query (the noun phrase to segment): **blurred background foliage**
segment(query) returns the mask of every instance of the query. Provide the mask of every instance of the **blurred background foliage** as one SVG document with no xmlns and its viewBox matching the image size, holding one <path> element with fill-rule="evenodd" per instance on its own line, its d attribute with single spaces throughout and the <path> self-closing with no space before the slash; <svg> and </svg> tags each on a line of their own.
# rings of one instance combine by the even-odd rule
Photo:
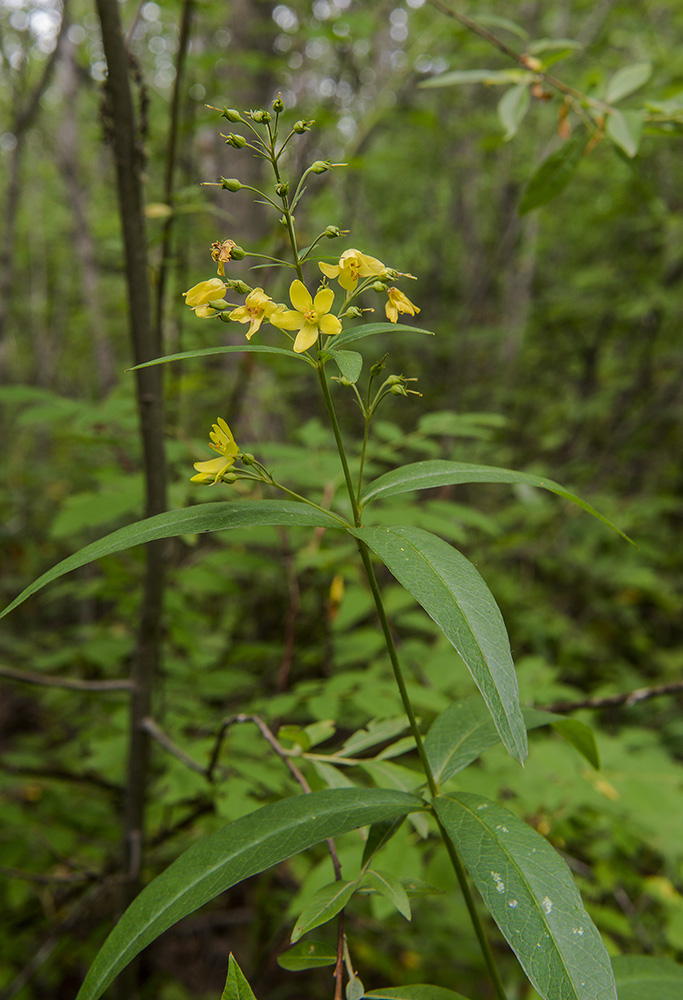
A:
<svg viewBox="0 0 683 1000">
<path fill-rule="evenodd" d="M 215 107 L 266 108 L 279 91 L 291 117 L 316 121 L 286 163 L 292 177 L 318 157 L 349 165 L 310 182 L 296 219 L 304 240 L 331 223 L 352 232 L 345 242 L 419 278 L 409 292 L 434 338 L 393 335 L 367 341 L 367 364 L 389 351 L 390 370 L 417 377 L 424 399 L 393 397 L 379 420 L 369 474 L 428 456 L 481 462 L 543 473 L 579 492 L 636 539 L 638 550 L 554 496 L 493 486 L 448 488 L 387 509 L 385 517 L 437 529 L 477 564 L 501 605 L 509 629 L 525 705 L 545 706 L 674 682 L 681 676 L 682 204 L 680 125 L 647 122 L 638 155 L 630 158 L 606 140 L 592 148 L 564 193 L 541 209 L 520 217 L 519 200 L 539 161 L 558 146 L 558 100 L 534 100 L 514 139 L 506 141 L 496 110 L 501 91 L 479 83 L 432 89 L 419 84 L 447 70 L 510 69 L 504 55 L 421 0 L 324 0 L 126 3 L 119 5 L 129 37 L 144 149 L 153 288 L 162 262 L 165 161 L 182 14 L 191 15 L 190 43 L 179 92 L 180 143 L 163 309 L 164 353 L 243 341 L 243 328 L 195 319 L 180 292 L 214 273 L 208 246 L 227 237 L 259 253 L 279 253 L 285 233 L 247 196 L 200 185 L 226 176 L 256 183 L 260 164 L 224 143 Z M 102 90 L 105 68 L 96 14 L 84 0 L 7 0 L 0 8 L 0 157 L 3 180 L 0 323 L 2 604 L 46 568 L 97 536 L 141 516 L 141 459 L 128 343 L 122 252 Z M 155 720 L 199 767 L 155 747 L 146 874 L 151 876 L 199 836 L 295 787 L 252 725 L 231 727 L 210 781 L 203 773 L 225 716 L 258 712 L 272 728 L 334 720 L 316 732 L 324 755 L 372 719 L 401 715 L 373 614 L 349 545 L 320 534 L 275 530 L 180 539 L 173 545 Z M 119 814 L 126 760 L 127 694 L 21 684 L 12 673 L 90 681 L 124 679 L 133 643 L 143 555 L 137 549 L 69 575 L 15 611 L 0 631 L 2 929 L 0 933 L 0 997 L 27 1000 L 71 996 L 115 912 Z M 535 733 L 525 771 L 496 749 L 457 777 L 458 786 L 503 798 L 565 854 L 611 952 L 683 953 L 683 729 L 680 694 L 576 713 L 597 728 L 603 770 L 595 772 L 558 737 Z M 329 504 L 341 484 L 332 442 L 306 385 L 285 359 L 230 355 L 166 368 L 170 504 L 177 507 L 233 495 L 189 484 L 192 461 L 207 457 L 206 432 L 219 413 L 280 480 Z M 144 995 L 169 1000 L 219 996 L 228 949 L 234 950 L 258 997 L 330 996 L 330 972 L 292 976 L 274 964 L 299 905 L 333 873 L 321 849 L 252 881 L 165 934 L 143 957 Z M 464 4 L 464 11 L 522 52 L 536 38 L 567 38 L 578 43 L 552 72 L 576 89 L 593 94 L 622 66 L 650 60 L 654 69 L 637 107 L 679 107 L 683 81 L 677 42 L 683 30 L 683 10 L 676 0 L 525 1 Z M 460 990 L 487 997 L 474 938 L 441 853 L 420 828 L 406 826 L 387 848 L 385 866 L 449 891 L 416 899 L 412 926 L 374 897 L 351 909 L 347 926 L 365 987 L 425 980 Z M 388 578 L 389 605 L 423 725 L 473 685 L 425 614 Z M 372 739 L 355 767 L 307 762 L 310 783 L 355 781 L 411 788 L 420 782 L 411 755 L 373 759 L 402 732 L 400 722 Z M 283 298 L 285 279 L 274 269 L 249 273 L 246 260 L 229 271 Z M 346 432 L 360 433 L 357 409 L 341 387 L 337 394 Z M 352 834 L 339 845 L 343 863 L 356 864 L 363 844 Z M 512 959 L 504 968 L 511 999 L 524 993 Z"/>
</svg>

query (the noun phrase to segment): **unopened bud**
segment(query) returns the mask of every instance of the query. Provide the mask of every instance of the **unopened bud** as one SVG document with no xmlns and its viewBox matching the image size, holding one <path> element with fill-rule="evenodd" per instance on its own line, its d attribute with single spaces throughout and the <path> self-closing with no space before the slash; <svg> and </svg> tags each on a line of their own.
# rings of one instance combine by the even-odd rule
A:
<svg viewBox="0 0 683 1000">
<path fill-rule="evenodd" d="M 270 121 L 272 117 L 269 112 L 261 109 L 259 109 L 249 112 L 249 114 L 253 121 L 259 123 L 266 123 Z"/>
<path fill-rule="evenodd" d="M 233 123 L 241 122 L 244 120 L 240 114 L 237 110 L 233 109 L 224 108 L 221 116 Z"/>
<path fill-rule="evenodd" d="M 221 187 L 228 190 L 232 192 L 236 192 L 240 190 L 243 186 L 239 180 L 235 178 L 221 178 Z"/>
<path fill-rule="evenodd" d="M 237 134 L 230 133 L 226 138 L 226 143 L 238 149 L 243 148 L 246 144 L 246 140 L 244 136 Z"/>
<path fill-rule="evenodd" d="M 404 385 L 400 384 L 396 384 L 391 386 L 390 390 L 391 394 L 407 396 L 407 393 Z"/>
<path fill-rule="evenodd" d="M 235 260 L 242 260 L 246 255 L 246 253 L 242 247 L 236 245 L 231 248 L 231 258 Z"/>
<path fill-rule="evenodd" d="M 281 182 L 275 185 L 275 191 L 277 195 L 283 197 L 287 195 L 289 190 L 289 185 L 285 182 Z"/>
<path fill-rule="evenodd" d="M 222 311 L 232 307 L 229 304 L 225 299 L 221 298 L 222 299 L 212 300 L 209 302 L 209 306 L 217 311 Z"/>
<path fill-rule="evenodd" d="M 524 53 L 519 57 L 519 61 L 528 69 L 534 72 L 538 72 L 542 70 L 544 64 L 538 58 L 530 54 Z"/>
<path fill-rule="evenodd" d="M 341 230 L 336 226 L 331 225 L 326 228 L 324 232 L 326 237 L 330 239 L 341 237 L 343 234 Z"/>
<path fill-rule="evenodd" d="M 331 165 L 330 161 L 317 160 L 311 165 L 310 170 L 317 174 L 321 174 L 325 172 L 330 169 Z"/>
<path fill-rule="evenodd" d="M 372 290 L 378 293 L 383 293 L 387 291 L 388 286 L 384 282 L 380 281 L 375 281 L 372 285 Z"/>
<path fill-rule="evenodd" d="M 384 369 L 386 361 L 388 354 L 385 354 L 380 360 L 371 366 L 370 372 L 370 376 L 374 378 L 378 377 Z"/>
<path fill-rule="evenodd" d="M 399 385 L 403 385 L 405 379 L 401 376 L 395 375 L 391 375 L 386 379 L 386 384 L 392 387 Z"/>
<path fill-rule="evenodd" d="M 240 457 L 243 464 L 249 466 L 253 465 L 255 461 L 255 457 L 250 453 L 242 453 Z"/>
<path fill-rule="evenodd" d="M 362 311 L 359 307 L 355 306 L 350 306 L 346 311 L 345 315 L 350 318 L 362 318 Z"/>
<path fill-rule="evenodd" d="M 298 120 L 292 128 L 292 131 L 297 134 L 303 134 L 311 129 L 312 125 L 314 124 L 314 120 Z"/>
<path fill-rule="evenodd" d="M 247 294 L 253 289 L 249 285 L 240 279 L 226 279 L 225 283 L 227 287 L 239 294 Z"/>
<path fill-rule="evenodd" d="M 229 314 L 226 312 L 220 312 L 218 315 L 220 320 L 225 323 L 229 323 L 232 322 L 229 317 Z"/>
<path fill-rule="evenodd" d="M 281 113 L 286 108 L 280 94 L 278 96 L 274 102 L 273 101 L 272 107 L 273 111 L 277 113 Z"/>
<path fill-rule="evenodd" d="M 225 473 L 222 477 L 223 482 L 229 484 L 233 484 L 237 481 L 237 476 L 233 473 Z"/>
<path fill-rule="evenodd" d="M 349 379 L 344 376 L 341 376 L 336 379 L 341 386 L 346 387 L 351 387 L 353 384 Z"/>
</svg>

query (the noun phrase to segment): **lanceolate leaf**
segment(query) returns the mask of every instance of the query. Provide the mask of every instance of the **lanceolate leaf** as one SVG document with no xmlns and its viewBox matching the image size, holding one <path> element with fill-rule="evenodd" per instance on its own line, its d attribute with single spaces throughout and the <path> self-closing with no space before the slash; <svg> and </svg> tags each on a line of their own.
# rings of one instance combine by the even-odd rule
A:
<svg viewBox="0 0 683 1000">
<path fill-rule="evenodd" d="M 291 937 L 292 943 L 296 943 L 307 931 L 314 929 L 327 922 L 339 913 L 347 904 L 357 887 L 357 882 L 351 881 L 338 880 L 319 889 L 297 919 Z"/>
<path fill-rule="evenodd" d="M 652 64 L 648 62 L 641 62 L 624 67 L 616 71 L 608 83 L 605 98 L 607 103 L 613 104 L 643 86 L 649 79 L 652 73 Z"/>
<path fill-rule="evenodd" d="M 131 371 L 176 361 L 187 360 L 202 357 L 230 353 L 265 353 L 285 355 L 290 358 L 301 359 L 310 363 L 304 355 L 295 353 L 292 349 L 286 349 L 265 345 L 245 343 L 241 345 L 214 347 L 184 352 L 162 357 L 133 367 L 126 371 Z"/>
<path fill-rule="evenodd" d="M 416 333 L 432 335 L 434 331 L 430 331 L 400 323 L 379 322 L 370 324 L 364 324 L 343 332 L 333 338 L 331 345 L 335 350 L 369 336 L 384 333 Z"/>
<path fill-rule="evenodd" d="M 526 731 L 520 708 L 518 685 L 504 621 L 495 600 L 475 567 L 459 552 L 439 537 L 421 529 L 404 527 L 390 528 L 362 527 L 348 530 L 367 544 L 433 619 L 460 655 L 470 671 L 485 700 L 505 747 L 512 756 L 523 762 L 527 754 Z"/>
<path fill-rule="evenodd" d="M 579 133 L 564 143 L 561 147 L 542 162 L 532 175 L 520 203 L 519 211 L 522 215 L 545 204 L 561 193 L 569 183 L 577 168 L 583 155 L 586 139 Z"/>
<path fill-rule="evenodd" d="M 201 504 L 180 510 L 168 511 L 122 528 L 88 545 L 59 563 L 28 586 L 0 615 L 1 618 L 50 582 L 73 570 L 103 557 L 150 541 L 182 535 L 256 526 L 342 527 L 340 520 L 305 504 L 292 501 L 272 500 L 249 500 Z"/>
<path fill-rule="evenodd" d="M 518 71 L 480 69 L 482 70 L 470 70 L 454 71 L 428 78 L 420 82 L 419 88 L 436 88 L 467 84 L 482 83 L 489 85 L 505 85 L 515 81 Z"/>
<path fill-rule="evenodd" d="M 546 1000 L 618 1000 L 609 958 L 599 934 L 586 911 L 567 865 L 543 837 L 517 817 L 492 801 L 471 793 L 459 793 L 451 798 L 435 798 L 434 805 L 438 818 L 451 839 L 491 914 L 516 955 L 536 991 Z"/>
<path fill-rule="evenodd" d="M 511 88 L 503 95 L 498 105 L 498 112 L 499 118 L 505 130 L 504 140 L 508 140 L 514 137 L 520 125 L 530 106 L 530 94 L 529 83 L 523 82 Z"/>
<path fill-rule="evenodd" d="M 619 1000 L 679 1000 L 683 995 L 683 966 L 667 959 L 633 955 L 612 957 L 612 965 L 618 989 Z"/>
<path fill-rule="evenodd" d="M 628 111 L 622 112 L 615 109 L 607 116 L 606 134 L 613 142 L 620 149 L 630 158 L 635 157 L 638 151 L 643 130 L 644 122 L 643 116 L 637 111 Z"/>
<path fill-rule="evenodd" d="M 356 383 L 362 371 L 363 357 L 358 353 L 353 351 L 337 350 L 328 350 L 327 352 L 333 359 L 336 363 L 342 376 L 352 383 Z"/>
<path fill-rule="evenodd" d="M 280 801 L 238 819 L 192 847 L 171 864 L 169 868 L 145 888 L 120 919 L 97 956 L 77 996 L 77 1000 L 97 1000 L 122 969 L 147 945 L 175 923 L 234 885 L 326 839 L 366 825 L 403 816 L 422 807 L 422 800 L 410 794 L 377 789 L 336 789 L 316 792 Z"/>
<path fill-rule="evenodd" d="M 467 1000 L 462 995 L 445 988 L 426 984 L 411 984 L 404 987 L 392 987 L 373 990 L 365 993 L 365 998 L 374 998 L 374 1000 Z"/>
<path fill-rule="evenodd" d="M 299 942 L 287 951 L 277 957 L 277 961 L 279 966 L 289 971 L 302 971 L 313 968 L 319 968 L 336 964 L 337 958 L 336 950 L 328 944 L 309 940 Z"/>
<path fill-rule="evenodd" d="M 221 1000 L 256 1000 L 252 989 L 232 953 L 230 953 L 227 977 Z"/>
<path fill-rule="evenodd" d="M 422 489 L 469 483 L 497 483 L 524 484 L 546 489 L 572 502 L 618 532 L 624 538 L 631 541 L 622 531 L 585 501 L 550 479 L 513 470 L 482 465 L 441 460 L 429 460 L 406 465 L 381 476 L 368 486 L 362 498 L 363 506 L 378 497 L 386 497 Z"/>
<path fill-rule="evenodd" d="M 404 887 L 398 879 L 391 873 L 377 869 L 369 869 L 363 880 L 363 885 L 375 891 L 389 900 L 398 911 L 409 921 L 411 920 L 411 908 L 408 896 Z"/>
<path fill-rule="evenodd" d="M 484 703 L 477 696 L 456 702 L 450 706 L 435 719 L 425 739 L 425 749 L 437 784 L 442 784 L 475 760 L 488 749 L 499 743 L 500 738 Z M 599 768 L 599 760 L 594 736 L 589 727 L 578 720 L 570 719 L 544 711 L 532 709 L 522 709 L 527 731 L 550 724 L 580 751 L 593 767 Z"/>
</svg>

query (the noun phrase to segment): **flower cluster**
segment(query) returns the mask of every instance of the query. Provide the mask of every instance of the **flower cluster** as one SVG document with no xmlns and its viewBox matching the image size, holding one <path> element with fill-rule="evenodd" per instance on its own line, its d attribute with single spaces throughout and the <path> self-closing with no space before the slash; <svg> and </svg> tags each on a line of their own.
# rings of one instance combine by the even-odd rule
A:
<svg viewBox="0 0 683 1000">
<path fill-rule="evenodd" d="M 209 437 L 211 442 L 210 447 L 218 453 L 220 457 L 194 463 L 197 474 L 191 478 L 191 481 L 207 485 L 216 484 L 230 470 L 241 454 L 229 427 L 223 418 L 217 417 L 217 423 L 213 424 Z"/>
<path fill-rule="evenodd" d="M 332 312 L 335 297 L 333 289 L 324 284 L 313 297 L 300 278 L 290 284 L 289 295 L 293 309 L 276 302 L 260 287 L 249 290 L 243 306 L 231 307 L 223 297 L 227 288 L 237 286 L 237 282 L 222 281 L 217 277 L 199 283 L 185 293 L 185 301 L 201 319 L 224 314 L 227 319 L 248 325 L 246 336 L 249 340 L 260 328 L 264 320 L 278 329 L 296 333 L 292 346 L 295 353 L 304 353 L 317 344 L 321 336 L 328 337 L 341 333 L 343 316 L 359 315 L 359 309 L 349 303 L 358 294 L 371 285 L 388 294 L 384 312 L 391 323 L 396 323 L 399 314 L 416 315 L 421 310 L 397 287 L 388 287 L 383 281 L 398 277 L 412 277 L 387 267 L 377 259 L 352 248 L 342 253 L 337 264 L 318 263 L 324 279 L 336 279 L 345 296 L 337 315 Z M 230 240 L 212 244 L 212 258 L 219 263 L 219 273 L 224 274 L 224 264 L 235 256 L 235 243 Z"/>
</svg>

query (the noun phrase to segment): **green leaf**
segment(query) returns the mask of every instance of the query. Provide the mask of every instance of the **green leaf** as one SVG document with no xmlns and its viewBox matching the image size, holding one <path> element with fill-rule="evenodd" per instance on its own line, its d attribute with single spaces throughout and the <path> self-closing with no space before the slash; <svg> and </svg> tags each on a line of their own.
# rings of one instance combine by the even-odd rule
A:
<svg viewBox="0 0 683 1000">
<path fill-rule="evenodd" d="M 434 335 L 433 332 L 399 323 L 383 322 L 366 324 L 352 328 L 335 336 L 334 341 L 335 350 L 342 346 L 355 342 L 369 336 L 385 333 L 417 333 L 430 335 Z"/>
<path fill-rule="evenodd" d="M 372 719 L 366 727 L 359 730 L 349 736 L 339 751 L 339 755 L 346 757 L 356 756 L 359 752 L 391 739 L 408 728 L 409 722 L 405 715 L 383 719 Z"/>
<path fill-rule="evenodd" d="M 190 848 L 144 889 L 122 916 L 100 950 L 77 996 L 77 1000 L 97 1000 L 122 969 L 147 945 L 175 923 L 234 885 L 322 841 L 362 826 L 407 815 L 411 811 L 423 808 L 423 801 L 416 796 L 396 791 L 373 789 L 334 789 L 306 794 L 267 805 L 234 821 Z"/>
<path fill-rule="evenodd" d="M 550 52 L 570 50 L 579 50 L 583 48 L 583 44 L 573 39 L 565 38 L 552 39 L 548 38 L 540 38 L 530 44 L 527 50 L 530 54 L 537 55 L 550 51 Z"/>
<path fill-rule="evenodd" d="M 108 555 L 155 540 L 181 535 L 268 525 L 340 528 L 340 520 L 303 503 L 279 500 L 247 500 L 199 504 L 185 509 L 165 512 L 124 527 L 86 546 L 53 567 L 22 591 L 15 600 L 0 613 L 0 618 L 7 614 L 30 596 L 54 580 L 75 569 Z"/>
<path fill-rule="evenodd" d="M 159 358 L 131 367 L 125 371 L 135 371 L 140 369 L 176 361 L 187 360 L 195 358 L 230 353 L 264 353 L 285 355 L 290 358 L 301 359 L 311 364 L 304 355 L 295 353 L 292 349 L 286 349 L 264 345 L 246 343 L 241 345 L 214 347 L 183 352 Z"/>
<path fill-rule="evenodd" d="M 396 578 L 427 612 L 461 656 L 482 694 L 508 752 L 522 763 L 527 755 L 526 731 L 521 713 L 517 681 L 506 629 L 496 602 L 477 570 L 464 556 L 439 537 L 418 528 L 386 528 L 362 527 L 348 530 L 368 545 Z"/>
<path fill-rule="evenodd" d="M 648 62 L 641 62 L 624 67 L 615 72 L 608 83 L 604 100 L 611 105 L 615 103 L 644 85 L 649 79 L 652 73 L 652 65 Z"/>
<path fill-rule="evenodd" d="M 498 744 L 500 738 L 484 704 L 476 696 L 453 703 L 435 719 L 425 739 L 424 745 L 436 782 L 441 784 L 466 767 L 488 749 Z M 558 730 L 595 768 L 599 767 L 598 753 L 592 730 L 582 722 L 540 710 L 525 708 L 522 713 L 527 730 L 549 725 Z"/>
<path fill-rule="evenodd" d="M 231 952 L 229 956 L 229 961 L 227 977 L 221 1000 L 256 1000 L 255 996 L 247 980 L 237 962 Z"/>
<path fill-rule="evenodd" d="M 327 922 L 339 913 L 347 904 L 357 887 L 356 881 L 338 880 L 319 889 L 313 896 L 310 902 L 301 913 L 296 921 L 291 937 L 292 944 L 296 942 L 307 932 Z"/>
<path fill-rule="evenodd" d="M 363 879 L 363 886 L 367 886 L 391 902 L 394 907 L 409 921 L 411 920 L 411 908 L 408 896 L 401 882 L 393 874 L 377 869 L 369 869 Z"/>
<path fill-rule="evenodd" d="M 326 352 L 336 363 L 342 376 L 352 383 L 356 383 L 362 371 L 363 359 L 359 353 L 351 351 L 335 350 L 327 350 Z"/>
<path fill-rule="evenodd" d="M 497 483 L 524 484 L 546 489 L 572 502 L 614 530 L 629 542 L 633 541 L 610 521 L 589 504 L 554 481 L 528 473 L 482 465 L 441 460 L 429 460 L 410 464 L 382 475 L 367 487 L 361 501 L 363 506 L 378 497 L 387 497 L 422 489 L 469 483 Z"/>
<path fill-rule="evenodd" d="M 618 1000 L 609 958 L 599 934 L 585 908 L 566 863 L 544 838 L 520 819 L 494 802 L 472 793 L 459 793 L 451 798 L 436 798 L 433 803 L 439 820 L 450 837 L 492 916 L 514 952 L 533 986 L 544 1000 Z"/>
<path fill-rule="evenodd" d="M 619 1000 L 679 1000 L 683 995 L 683 966 L 667 959 L 636 955 L 612 957 L 612 965 L 618 989 Z"/>
<path fill-rule="evenodd" d="M 629 158 L 635 157 L 638 151 L 643 131 L 644 121 L 642 115 L 637 111 L 630 111 L 622 112 L 616 109 L 608 114 L 605 132 L 617 147 L 621 149 Z"/>
<path fill-rule="evenodd" d="M 511 88 L 504 94 L 498 104 L 498 116 L 505 131 L 504 141 L 510 140 L 516 133 L 529 108 L 531 99 L 528 82 L 522 82 Z"/>
<path fill-rule="evenodd" d="M 362 867 L 364 867 L 369 861 L 385 844 L 389 842 L 404 822 L 404 816 L 397 819 L 383 822 L 372 825 L 369 830 L 362 857 Z"/>
<path fill-rule="evenodd" d="M 326 943 L 314 941 L 307 941 L 298 943 L 276 958 L 279 966 L 288 971 L 302 971 L 336 964 L 337 958 L 336 950 L 332 948 Z"/>
<path fill-rule="evenodd" d="M 543 161 L 536 169 L 530 178 L 520 203 L 519 212 L 523 215 L 545 204 L 561 193 L 567 186 L 578 167 L 583 155 L 585 143 L 583 136 L 579 133 L 567 141 L 557 150 Z"/>
<path fill-rule="evenodd" d="M 346 986 L 345 994 L 346 1000 L 362 1000 L 365 992 L 363 984 L 357 975 L 353 974 L 350 978 Z"/>
<path fill-rule="evenodd" d="M 375 998 L 375 1000 L 467 1000 L 462 995 L 446 988 L 424 984 L 410 984 L 405 986 L 376 989 L 365 993 L 365 998 Z"/>
<path fill-rule="evenodd" d="M 475 83 L 483 83 L 489 85 L 509 85 L 513 80 L 515 71 L 478 69 L 480 70 L 473 70 L 453 71 L 423 80 L 419 84 L 420 88 L 428 89 Z"/>
</svg>

